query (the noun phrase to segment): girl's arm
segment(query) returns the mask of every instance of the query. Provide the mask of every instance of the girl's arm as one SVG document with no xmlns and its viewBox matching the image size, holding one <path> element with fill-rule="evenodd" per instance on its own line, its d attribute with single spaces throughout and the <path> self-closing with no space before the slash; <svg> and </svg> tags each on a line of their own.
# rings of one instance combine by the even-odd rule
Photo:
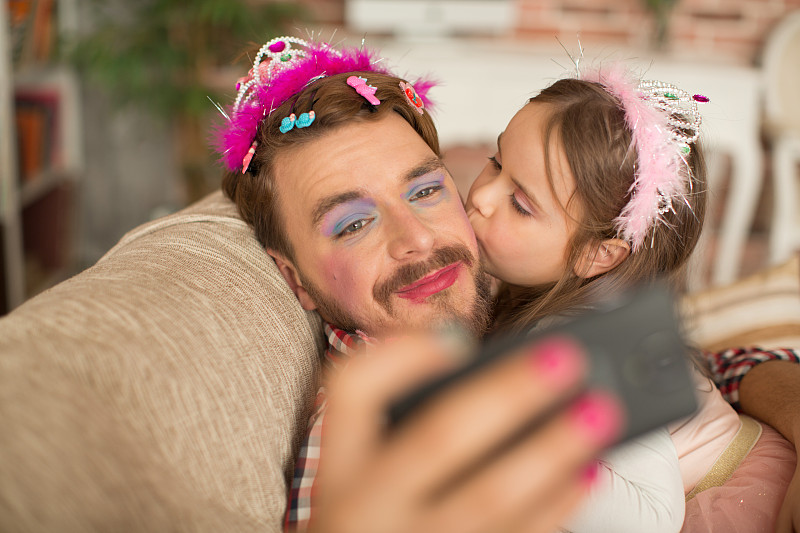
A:
<svg viewBox="0 0 800 533">
<path fill-rule="evenodd" d="M 611 450 L 599 464 L 598 477 L 588 497 L 564 530 L 573 533 L 593 532 L 602 533 L 678 532 L 682 525 L 685 512 L 685 499 L 676 450 L 666 429 L 662 428 Z"/>
</svg>

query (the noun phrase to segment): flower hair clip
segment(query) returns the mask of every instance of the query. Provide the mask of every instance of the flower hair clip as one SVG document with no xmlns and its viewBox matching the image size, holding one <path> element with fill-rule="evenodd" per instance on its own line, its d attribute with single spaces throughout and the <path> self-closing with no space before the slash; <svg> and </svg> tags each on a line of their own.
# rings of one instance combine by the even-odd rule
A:
<svg viewBox="0 0 800 533">
<path fill-rule="evenodd" d="M 337 49 L 324 42 L 308 41 L 294 37 L 283 36 L 272 39 L 261 47 L 255 57 L 252 67 L 246 76 L 238 80 L 236 85 L 237 95 L 228 114 L 222 113 L 226 120 L 216 131 L 215 145 L 229 171 L 246 171 L 259 144 L 255 141 L 261 121 L 270 116 L 272 112 L 312 83 L 324 77 L 347 73 L 354 73 L 375 72 L 392 75 L 389 71 L 381 65 L 376 53 L 366 47 Z M 315 113 L 311 111 L 296 116 L 290 115 L 282 119 L 280 129 L 282 134 L 294 128 L 307 127 L 314 123 Z M 355 89 L 374 105 L 380 102 L 374 95 L 374 89 L 365 82 Z M 434 84 L 429 81 L 418 81 L 416 85 L 419 98 L 428 105 L 427 92 Z"/>
<path fill-rule="evenodd" d="M 416 91 L 412 85 L 408 83 L 404 82 L 400 82 L 399 85 L 405 96 L 410 105 L 420 114 L 424 114 L 424 104 L 421 98 L 418 96 Z"/>
<path fill-rule="evenodd" d="M 600 84 L 618 100 L 625 115 L 626 124 L 632 134 L 632 146 L 637 154 L 634 182 L 631 188 L 631 198 L 615 221 L 618 232 L 623 239 L 630 243 L 634 252 L 640 248 L 648 232 L 655 224 L 664 223 L 663 215 L 673 210 L 673 201 L 677 199 L 683 201 L 690 188 L 691 169 L 686 158 L 691 151 L 691 145 L 699 136 L 702 119 L 696 104 L 710 101 L 707 97 L 699 94 L 691 95 L 671 84 L 650 80 L 638 80 L 621 65 L 615 64 L 606 68 L 579 74 L 580 79 Z"/>
</svg>

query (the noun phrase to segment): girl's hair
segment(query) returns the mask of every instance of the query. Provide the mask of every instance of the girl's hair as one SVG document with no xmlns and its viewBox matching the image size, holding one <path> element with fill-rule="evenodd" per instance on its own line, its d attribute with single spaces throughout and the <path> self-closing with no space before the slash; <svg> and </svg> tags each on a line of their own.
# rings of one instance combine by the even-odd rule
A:
<svg viewBox="0 0 800 533">
<path fill-rule="evenodd" d="M 322 78 L 313 82 L 273 111 L 260 122 L 256 138 L 258 145 L 247 173 L 229 172 L 223 177 L 222 188 L 226 195 L 235 202 L 242 218 L 253 227 L 257 238 L 265 248 L 273 249 L 290 259 L 294 259 L 294 251 L 286 236 L 285 225 L 280 214 L 279 204 L 281 200 L 275 185 L 274 164 L 276 156 L 282 149 L 310 142 L 351 123 L 376 120 L 395 112 L 409 123 L 436 155 L 440 155 L 437 132 L 427 111 L 421 114 L 410 102 L 400 85 L 403 79 L 377 72 L 349 72 Z M 294 128 L 286 133 L 280 133 L 281 120 L 293 113 L 298 116 L 311 110 L 315 111 L 315 120 L 309 127 Z M 375 95 L 381 102 L 377 105 L 372 105 L 345 81 L 352 75 L 364 77 L 369 85 L 377 88 Z"/>
<path fill-rule="evenodd" d="M 631 131 L 626 125 L 624 112 L 616 98 L 597 83 L 574 79 L 561 79 L 530 100 L 529 104 L 545 105 L 549 113 L 543 132 L 545 167 L 555 197 L 551 166 L 553 145 L 564 151 L 575 182 L 575 190 L 567 203 L 578 202 L 581 214 L 569 243 L 566 268 L 560 280 L 550 284 L 515 290 L 513 298 L 507 287 L 501 288 L 496 310 L 495 329 L 527 330 L 537 321 L 547 316 L 574 312 L 602 296 L 634 284 L 666 278 L 676 283 L 682 280 L 685 265 L 698 240 L 704 220 L 706 205 L 705 167 L 699 142 L 694 143 L 687 158 L 689 169 L 686 202 L 673 201 L 673 210 L 663 214 L 664 224 L 654 224 L 650 229 L 643 245 L 608 273 L 587 279 L 574 275 L 574 267 L 589 245 L 619 236 L 613 222 L 630 199 L 637 155 L 631 147 Z"/>
</svg>

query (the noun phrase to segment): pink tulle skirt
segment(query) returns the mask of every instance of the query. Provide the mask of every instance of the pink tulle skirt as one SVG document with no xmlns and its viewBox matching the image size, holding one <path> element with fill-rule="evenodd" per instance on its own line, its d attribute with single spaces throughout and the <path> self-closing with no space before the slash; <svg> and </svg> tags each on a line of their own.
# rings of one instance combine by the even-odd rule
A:
<svg viewBox="0 0 800 533">
<path fill-rule="evenodd" d="M 697 495 L 687 503 L 686 512 L 682 533 L 701 533 L 713 532 L 726 533 L 739 532 L 743 533 L 772 532 L 789 483 L 795 471 L 796 459 L 794 447 L 775 430 L 762 423 L 763 431 L 758 441 L 726 483 L 722 486 L 709 488 Z"/>
</svg>

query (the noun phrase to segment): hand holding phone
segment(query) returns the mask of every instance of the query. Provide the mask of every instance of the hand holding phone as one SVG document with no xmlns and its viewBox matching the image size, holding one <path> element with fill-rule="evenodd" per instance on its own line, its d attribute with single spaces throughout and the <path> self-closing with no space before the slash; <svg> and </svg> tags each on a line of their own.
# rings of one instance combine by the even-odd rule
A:
<svg viewBox="0 0 800 533">
<path fill-rule="evenodd" d="M 434 379 L 394 402 L 388 412 L 389 425 L 394 427 L 433 396 L 501 359 L 535 345 L 550 336 L 568 337 L 580 343 L 588 353 L 590 364 L 587 380 L 562 402 L 530 422 L 526 429 L 532 431 L 569 402 L 587 390 L 601 390 L 613 393 L 624 405 L 626 429 L 618 441 L 624 441 L 693 413 L 697 406 L 689 370 L 686 345 L 681 336 L 671 293 L 665 285 L 658 285 L 624 293 L 599 305 L 596 310 L 561 325 L 531 334 L 496 338 L 482 344 L 470 363 L 445 376 Z"/>
<path fill-rule="evenodd" d="M 588 393 L 556 413 L 536 430 L 509 443 L 507 437 L 528 420 L 553 409 L 585 375 L 587 361 L 584 351 L 574 342 L 541 342 L 522 357 L 505 358 L 425 400 L 398 426 L 387 432 L 386 411 L 392 400 L 463 363 L 452 357 L 438 336 L 423 333 L 407 336 L 370 348 L 368 357 L 356 357 L 328 383 L 329 400 L 325 423 L 325 460 L 320 463 L 319 511 L 316 515 L 317 532 L 366 532 L 517 531 L 549 533 L 564 521 L 586 493 L 589 472 L 597 472 L 593 460 L 620 431 L 620 403 Z M 550 366 L 554 360 L 568 364 Z"/>
</svg>

